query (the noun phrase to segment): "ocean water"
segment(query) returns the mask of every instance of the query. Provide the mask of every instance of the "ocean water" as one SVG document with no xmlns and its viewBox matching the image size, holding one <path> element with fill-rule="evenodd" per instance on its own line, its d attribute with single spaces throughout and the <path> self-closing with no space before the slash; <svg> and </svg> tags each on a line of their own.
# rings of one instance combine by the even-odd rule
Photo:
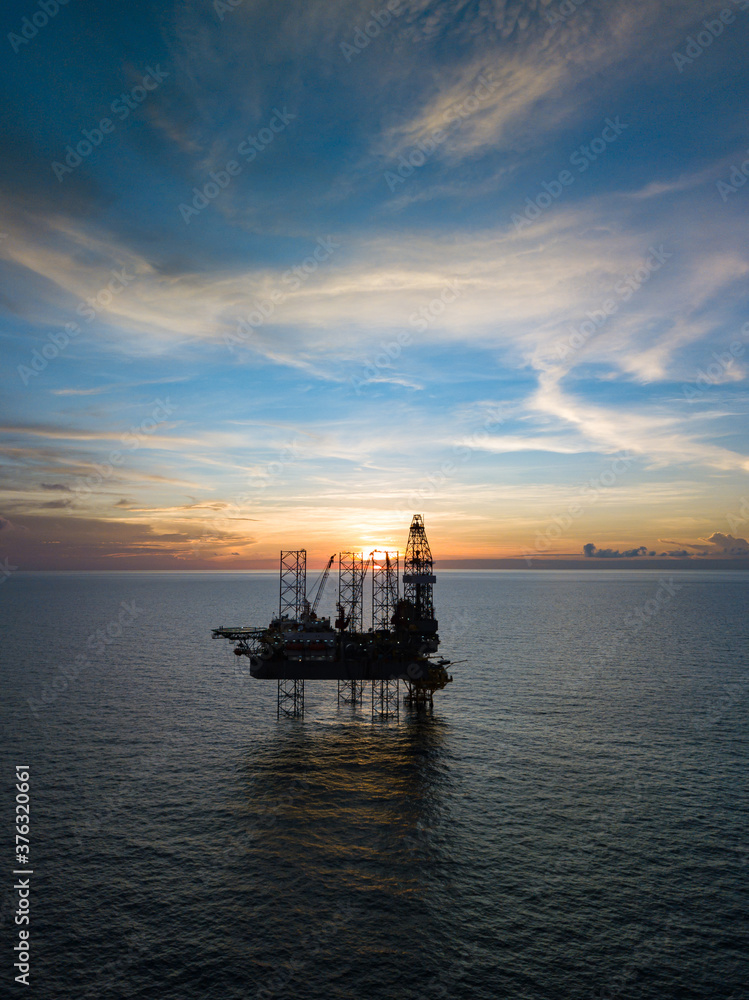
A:
<svg viewBox="0 0 749 1000">
<path fill-rule="evenodd" d="M 435 594 L 444 654 L 454 660 L 453 683 L 437 695 L 431 715 L 401 710 L 397 720 L 372 722 L 370 706 L 337 706 L 335 683 L 307 684 L 305 718 L 277 720 L 275 683 L 252 680 L 228 642 L 211 639 L 212 626 L 267 622 L 277 599 L 277 574 L 184 573 L 14 574 L 1 588 L 4 871 L 0 915 L 5 983 L 13 984 L 12 800 L 14 764 L 31 768 L 31 995 L 48 1000 L 92 998 L 372 1000 L 618 998 L 748 998 L 749 756 L 749 573 L 523 572 L 440 573 Z"/>
</svg>

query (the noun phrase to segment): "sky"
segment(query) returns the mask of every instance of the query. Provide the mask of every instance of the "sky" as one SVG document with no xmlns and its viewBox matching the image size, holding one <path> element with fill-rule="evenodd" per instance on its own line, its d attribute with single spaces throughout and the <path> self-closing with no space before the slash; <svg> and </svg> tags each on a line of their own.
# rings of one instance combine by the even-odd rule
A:
<svg viewBox="0 0 749 1000">
<path fill-rule="evenodd" d="M 411 515 L 423 514 L 433 552 L 444 565 L 714 565 L 749 558 L 749 464 L 745 386 L 749 351 L 749 121 L 747 114 L 749 0 L 619 0 L 393 0 L 121 2 L 95 5 L 24 0 L 2 10 L 2 153 L 0 157 L 1 393 L 0 576 L 18 569 L 246 569 L 276 566 L 279 549 L 307 548 L 309 565 L 321 565 L 333 550 L 404 547 Z"/>
</svg>

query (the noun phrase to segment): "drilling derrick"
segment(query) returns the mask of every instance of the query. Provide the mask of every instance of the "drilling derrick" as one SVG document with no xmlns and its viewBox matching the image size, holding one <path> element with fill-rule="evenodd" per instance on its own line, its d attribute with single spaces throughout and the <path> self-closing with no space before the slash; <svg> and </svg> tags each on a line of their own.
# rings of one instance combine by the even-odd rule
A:
<svg viewBox="0 0 749 1000">
<path fill-rule="evenodd" d="M 405 609 L 410 618 L 413 629 L 426 639 L 431 636 L 436 636 L 438 624 L 434 616 L 433 585 L 437 582 L 433 570 L 433 561 L 421 515 L 414 515 L 410 529 L 404 563 L 404 601 L 409 607 Z M 436 652 L 438 643 L 436 639 L 425 652 Z"/>
<path fill-rule="evenodd" d="M 433 572 L 433 559 L 426 535 L 422 516 L 417 514 L 412 519 L 404 561 L 404 598 L 399 602 L 395 623 L 401 644 L 408 649 L 413 658 L 409 673 L 407 701 L 417 704 L 432 704 L 434 691 L 443 688 L 448 681 L 444 666 L 433 663 L 426 658 L 439 647 L 438 624 L 434 614 L 433 587 L 437 580 Z"/>
</svg>

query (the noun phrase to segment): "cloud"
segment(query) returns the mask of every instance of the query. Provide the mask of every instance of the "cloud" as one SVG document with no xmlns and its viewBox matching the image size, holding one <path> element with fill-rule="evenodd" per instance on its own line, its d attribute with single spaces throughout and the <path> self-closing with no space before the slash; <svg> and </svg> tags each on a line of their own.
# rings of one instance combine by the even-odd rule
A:
<svg viewBox="0 0 749 1000">
<path fill-rule="evenodd" d="M 193 522 L 186 524 L 177 522 L 151 523 L 144 521 L 118 520 L 70 515 L 39 514 L 19 516 L 13 524 L 21 529 L 7 545 L 9 558 L 28 569 L 43 568 L 183 568 L 187 565 L 196 568 L 207 568 L 225 565 L 232 552 L 252 551 L 256 540 L 236 531 L 226 531 L 210 523 Z"/>
<path fill-rule="evenodd" d="M 451 58 L 430 74 L 414 73 L 411 60 L 407 61 L 415 96 L 400 119 L 386 127 L 374 150 L 395 157 L 446 126 L 450 131 L 449 139 L 436 154 L 452 162 L 489 152 L 511 153 L 518 167 L 524 163 L 524 152 L 546 143 L 583 116 L 600 95 L 600 88 L 590 88 L 590 79 L 595 76 L 604 90 L 617 84 L 618 67 L 639 67 L 640 75 L 658 72 L 658 55 L 665 55 L 700 9 L 699 0 L 687 0 L 679 5 L 671 0 L 653 5 L 612 5 L 589 0 L 586 9 L 555 29 L 548 29 L 547 13 L 540 3 L 497 0 L 478 7 L 462 2 L 438 6 L 423 1 L 413 5 L 420 18 L 411 17 L 410 37 L 417 41 L 463 37 L 463 59 L 454 48 L 449 49 Z M 448 125 L 451 110 L 464 104 L 475 89 L 477 79 L 484 73 L 492 74 L 493 93 L 471 113 Z M 399 68 L 396 64 L 384 71 L 383 88 L 398 80 Z M 648 37 L 650 43 L 644 51 L 641 38 Z M 410 109 L 419 102 L 420 92 L 424 95 L 415 113 Z"/>
<path fill-rule="evenodd" d="M 54 440 L 85 441 L 116 441 L 121 443 L 123 448 L 129 446 L 127 441 L 122 442 L 124 429 L 120 431 L 105 431 L 98 429 L 59 428 L 52 424 L 44 425 L 14 425 L 0 426 L 0 434 L 36 437 Z M 149 430 L 138 433 L 138 448 L 148 448 L 157 449 L 165 445 L 172 447 L 176 445 L 194 446 L 200 443 L 200 438 L 181 438 L 166 436 Z M 159 421 L 157 424 L 154 420 L 155 425 L 164 430 L 170 430 L 177 426 L 175 422 Z"/>
<path fill-rule="evenodd" d="M 416 390 L 424 390 L 424 384 L 408 377 L 396 374 L 389 376 L 384 374 L 363 379 L 355 384 L 359 385 L 388 384 L 401 386 L 405 388 Z"/>
<path fill-rule="evenodd" d="M 187 381 L 190 376 L 174 376 L 157 379 L 145 380 L 134 382 L 117 382 L 89 388 L 60 388 L 51 390 L 53 395 L 66 396 L 87 396 L 104 394 L 114 390 L 123 390 L 150 385 L 169 384 Z"/>
<path fill-rule="evenodd" d="M 41 483 L 40 485 L 41 489 L 49 491 L 66 492 L 72 492 L 70 488 L 64 484 L 56 483 Z"/>
<path fill-rule="evenodd" d="M 743 538 L 736 538 L 728 533 L 728 535 L 718 532 L 714 532 L 707 540 L 707 544 L 715 549 L 722 554 L 730 556 L 749 556 L 749 541 Z"/>
<path fill-rule="evenodd" d="M 638 200 L 647 200 L 653 198 L 661 198 L 666 195 L 688 191 L 709 182 L 714 183 L 720 172 L 720 164 L 712 164 L 707 168 L 694 172 L 682 174 L 673 179 L 664 181 L 651 181 L 644 187 L 638 190 L 625 192 L 623 196 Z"/>
<path fill-rule="evenodd" d="M 455 446 L 497 454 L 530 451 L 550 452 L 565 455 L 579 454 L 591 450 L 591 444 L 580 437 L 576 440 L 555 435 L 542 436 L 495 434 L 490 436 L 468 437 L 457 441 Z"/>
<path fill-rule="evenodd" d="M 67 388 L 65 389 L 52 389 L 52 395 L 69 396 L 88 396 L 99 395 L 109 391 L 109 387 L 101 387 L 82 389 Z"/>
<path fill-rule="evenodd" d="M 527 120 L 532 108 L 557 87 L 565 74 L 565 65 L 551 61 L 534 65 L 519 55 L 509 56 L 502 66 L 490 67 L 482 60 L 442 74 L 437 95 L 428 99 L 419 114 L 392 127 L 384 133 L 374 151 L 388 160 L 393 160 L 419 143 L 426 143 L 440 131 L 449 135 L 435 154 L 453 162 L 519 141 L 519 133 L 527 133 Z M 551 111 L 548 107 L 542 112 L 545 126 L 560 115 L 557 107 Z M 545 128 L 539 127 L 538 134 L 543 134 Z"/>
<path fill-rule="evenodd" d="M 539 375 L 539 388 L 533 397 L 532 404 L 537 410 L 570 425 L 590 443 L 591 450 L 609 453 L 619 450 L 633 453 L 650 459 L 654 466 L 664 467 L 686 463 L 711 467 L 723 470 L 749 471 L 749 456 L 704 439 L 688 430 L 688 423 L 680 412 L 664 412 L 662 407 L 654 408 L 650 413 L 633 410 L 629 407 L 605 407 L 588 401 L 563 389 L 561 372 L 547 372 Z"/>
<path fill-rule="evenodd" d="M 598 549 L 594 543 L 586 543 L 583 548 L 583 552 L 586 558 L 597 558 L 601 559 L 612 558 L 633 558 L 649 556 L 654 556 L 655 552 L 649 551 L 646 546 L 641 546 L 637 548 L 623 551 L 608 549 Z"/>
<path fill-rule="evenodd" d="M 681 546 L 680 550 L 668 552 L 661 554 L 684 558 L 749 558 L 749 543 L 746 539 L 719 532 L 713 532 L 707 539 L 700 539 L 697 543 L 681 542 L 664 539 L 658 539 L 663 544 L 672 544 Z"/>
</svg>

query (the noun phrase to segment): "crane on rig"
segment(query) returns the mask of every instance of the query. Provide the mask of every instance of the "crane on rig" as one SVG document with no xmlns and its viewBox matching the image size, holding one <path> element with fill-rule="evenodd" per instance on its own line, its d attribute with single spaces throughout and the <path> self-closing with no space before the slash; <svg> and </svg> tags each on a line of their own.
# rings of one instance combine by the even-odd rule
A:
<svg viewBox="0 0 749 1000">
<path fill-rule="evenodd" d="M 318 606 L 329 576 L 331 568 L 336 558 L 335 552 L 330 558 L 318 581 L 313 588 L 315 594 L 314 599 L 310 606 L 310 600 L 305 597 L 305 603 L 308 617 L 315 619 Z"/>
</svg>

